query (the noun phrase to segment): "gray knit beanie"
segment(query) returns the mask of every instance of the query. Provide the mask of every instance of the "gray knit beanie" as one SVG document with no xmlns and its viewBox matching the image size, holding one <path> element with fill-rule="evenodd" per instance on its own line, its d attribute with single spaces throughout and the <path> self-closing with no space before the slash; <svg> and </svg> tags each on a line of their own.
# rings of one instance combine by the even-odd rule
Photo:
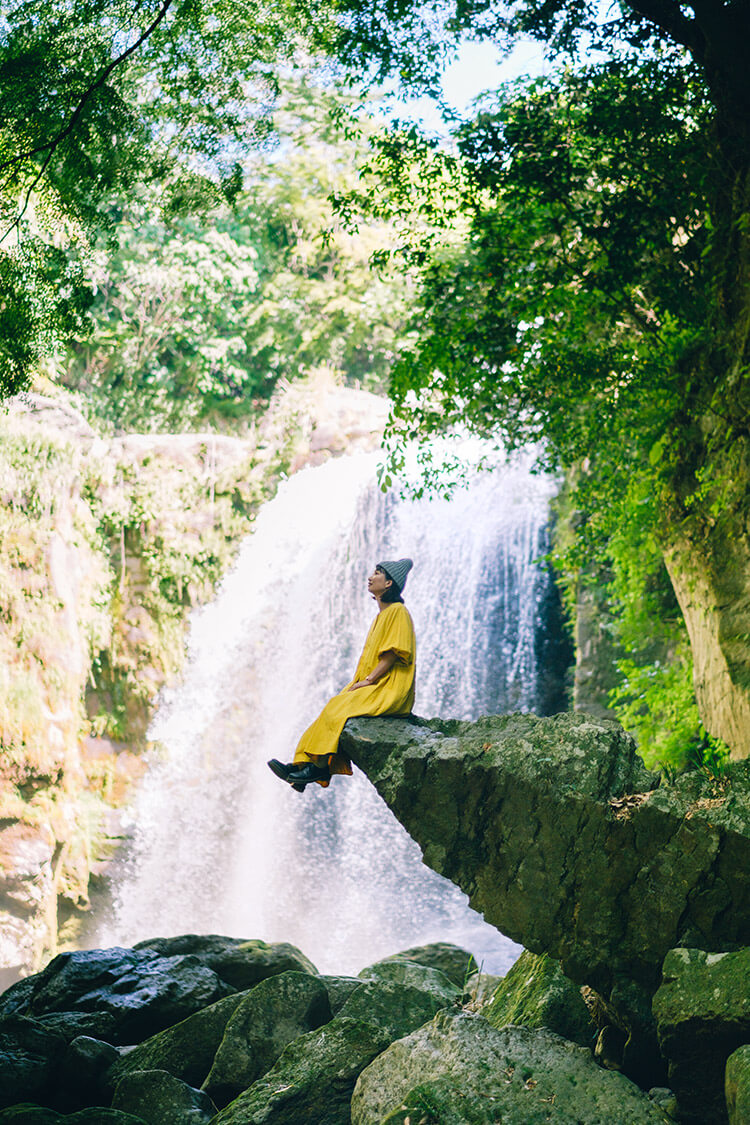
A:
<svg viewBox="0 0 750 1125">
<path fill-rule="evenodd" d="M 409 558 L 405 558 L 393 561 L 386 561 L 377 563 L 377 566 L 384 570 L 389 578 L 394 582 L 399 589 L 399 592 L 403 590 L 408 574 L 413 566 L 413 561 Z"/>
</svg>

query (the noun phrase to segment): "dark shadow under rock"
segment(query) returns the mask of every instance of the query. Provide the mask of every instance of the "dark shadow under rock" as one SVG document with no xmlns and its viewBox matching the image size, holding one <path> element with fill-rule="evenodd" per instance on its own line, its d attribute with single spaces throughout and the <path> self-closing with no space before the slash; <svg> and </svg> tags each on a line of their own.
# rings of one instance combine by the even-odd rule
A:
<svg viewBox="0 0 750 1125">
<path fill-rule="evenodd" d="M 55 1096 L 59 1070 L 67 1046 L 66 1039 L 37 1021 L 19 1016 L 10 1016 L 0 1022 L 0 1109 L 25 1101 L 47 1103 Z"/>
</svg>

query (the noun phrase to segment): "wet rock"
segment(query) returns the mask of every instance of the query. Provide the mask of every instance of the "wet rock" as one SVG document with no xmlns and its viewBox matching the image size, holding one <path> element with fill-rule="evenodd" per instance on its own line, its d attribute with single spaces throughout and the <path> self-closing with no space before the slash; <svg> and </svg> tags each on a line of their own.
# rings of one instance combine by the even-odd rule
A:
<svg viewBox="0 0 750 1125">
<path fill-rule="evenodd" d="M 14 1015 L 0 1021 L 0 1108 L 5 1108 L 24 1101 L 46 1102 L 53 1096 L 62 1059 L 66 1049 L 66 1042 L 62 1037 L 34 1020 Z"/>
<path fill-rule="evenodd" d="M 367 980 L 353 993 L 340 1010 L 339 1017 L 371 1022 L 386 1030 L 391 1040 L 407 1034 L 431 1018 L 439 1011 L 455 1003 L 460 994 L 452 985 L 445 987 L 441 981 L 427 980 L 419 981 Z M 424 970 L 437 976 L 443 976 L 432 970 Z"/>
<path fill-rule="evenodd" d="M 463 988 L 468 980 L 479 968 L 473 954 L 452 943 L 436 942 L 410 948 L 383 960 L 409 960 L 440 971 L 459 988 Z"/>
<path fill-rule="evenodd" d="M 112 1038 L 115 1044 L 134 1043 L 165 1028 L 235 991 L 195 956 L 158 956 L 152 950 L 105 949 L 60 954 L 39 974 L 12 987 L 0 999 L 0 1019 L 8 1011 L 26 1015 L 55 1012 L 103 1012 L 113 1017 L 115 1026 Z"/>
<path fill-rule="evenodd" d="M 320 1028 L 296 1039 L 288 1045 L 272 1068 L 217 1116 L 214 1125 L 300 1125 L 308 1122 L 317 1125 L 349 1125 L 350 1099 L 358 1075 L 387 1045 L 429 1020 L 444 1006 L 445 996 L 441 990 L 397 985 L 391 981 L 367 980 L 353 992 L 336 1017 Z M 451 995 L 458 993 L 451 985 Z"/>
<path fill-rule="evenodd" d="M 422 1115 L 443 1125 L 486 1125 L 499 1120 L 505 1125 L 534 1125 L 554 1121 L 556 1125 L 598 1125 L 624 1121 L 631 1125 L 655 1125 L 668 1120 L 643 1092 L 621 1075 L 603 1071 L 595 1063 L 590 1052 L 569 1042 L 549 1031 L 515 1027 L 494 1029 L 479 1014 L 446 1010 L 425 1026 L 392 1044 L 363 1071 L 356 1085 L 351 1104 L 351 1125 L 400 1125 L 420 1120 Z"/>
<path fill-rule="evenodd" d="M 581 996 L 581 989 L 565 976 L 557 962 L 543 954 L 533 954 L 525 950 L 497 987 L 491 1000 L 482 1010 L 482 1014 L 493 1027 L 500 1028 L 510 1025 L 549 1029 L 579 1045 L 592 1047 L 595 1034 L 589 1011 Z"/>
<path fill-rule="evenodd" d="M 48 957 L 53 942 L 50 919 L 56 916 L 56 890 L 54 873 L 55 837 L 48 824 L 30 825 L 4 815 L 0 824 L 0 964 L 26 966 L 38 964 L 46 952 Z M 4 770 L 0 770 L 0 786 L 13 784 L 17 779 L 7 777 Z M 49 766 L 52 776 L 61 768 L 58 761 Z"/>
<path fill-rule="evenodd" d="M 440 970 L 410 961 L 393 958 L 376 963 L 362 970 L 359 975 L 363 981 L 389 982 L 396 985 L 414 989 L 435 997 L 441 1007 L 455 1002 L 461 994 L 461 990 Z"/>
<path fill-rule="evenodd" d="M 71 1042 L 75 1039 L 82 1036 L 104 1041 L 109 1043 L 116 1032 L 117 1020 L 108 1012 L 53 1012 L 38 1014 L 35 1018 L 47 1028 L 63 1036 L 67 1042 Z"/>
<path fill-rule="evenodd" d="M 744 1045 L 732 1053 L 727 1061 L 725 1076 L 725 1093 L 729 1125 L 746 1125 L 750 1120 L 750 1045 Z"/>
<path fill-rule="evenodd" d="M 22 1104 L 0 1111 L 0 1125 L 146 1125 L 142 1118 L 118 1110 L 100 1106 L 91 1107 L 65 1115 L 49 1109 L 31 1104 Z"/>
<path fill-rule="evenodd" d="M 136 944 L 135 950 L 155 953 L 166 957 L 190 955 L 198 958 L 202 964 L 214 971 L 220 979 L 238 991 L 248 990 L 261 981 L 271 976 L 290 971 L 316 974 L 317 970 L 310 960 L 296 947 L 287 943 L 267 943 L 257 940 L 239 939 L 217 935 L 182 935 L 177 937 L 152 939 Z"/>
<path fill-rule="evenodd" d="M 59 1101 L 68 1111 L 109 1102 L 105 1081 L 106 1073 L 119 1057 L 119 1051 L 110 1044 L 84 1036 L 80 1036 L 69 1043 L 61 1063 L 58 1081 L 59 1087 Z"/>
<path fill-rule="evenodd" d="M 651 1101 L 661 1109 L 669 1119 L 677 1120 L 679 1115 L 677 1101 L 673 1092 L 669 1088 L 663 1087 L 654 1087 L 648 1091 L 648 1095 Z"/>
<path fill-rule="evenodd" d="M 112 1066 L 107 1077 L 109 1087 L 114 1088 L 121 1078 L 132 1071 L 163 1070 L 191 1086 L 200 1087 L 208 1074 L 230 1018 L 250 992 L 241 992 L 222 999 L 182 1021 L 147 1039 L 119 1058 Z"/>
<path fill-rule="evenodd" d="M 288 972 L 266 979 L 248 993 L 229 1020 L 203 1088 L 219 1106 L 224 1106 L 270 1069 L 288 1043 L 328 1022 L 331 1018 L 329 995 L 324 982 L 308 974 Z"/>
<path fill-rule="evenodd" d="M 697 949 L 675 949 L 665 958 L 662 984 L 654 997 L 653 1010 L 657 1025 L 660 1047 L 669 1064 L 669 1083 L 677 1098 L 681 1120 L 698 1125 L 710 1122 L 718 1124 L 727 1120 L 724 1087 L 724 1075 L 728 1058 L 736 1049 L 750 1041 L 750 948 L 731 953 L 709 954 Z"/>
<path fill-rule="evenodd" d="M 165 1071 L 153 1070 L 149 1071 L 135 1071 L 123 1077 L 118 1084 L 113 1098 L 112 1107 L 132 1114 L 140 1118 L 148 1125 L 207 1125 L 216 1114 L 216 1107 L 205 1093 L 190 1087 Z"/>
<path fill-rule="evenodd" d="M 392 1041 L 388 1032 L 374 1024 L 338 1016 L 327 1025 L 295 1040 L 287 1046 L 271 1070 L 218 1114 L 212 1125 L 301 1125 L 314 1122 L 318 1125 L 349 1125 L 351 1096 L 357 1077 L 368 1063 Z"/>
</svg>

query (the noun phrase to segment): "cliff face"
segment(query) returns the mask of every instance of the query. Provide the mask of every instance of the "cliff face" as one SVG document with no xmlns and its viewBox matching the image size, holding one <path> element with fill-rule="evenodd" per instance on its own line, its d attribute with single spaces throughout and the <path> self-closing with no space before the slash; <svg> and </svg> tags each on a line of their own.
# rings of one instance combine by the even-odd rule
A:
<svg viewBox="0 0 750 1125">
<path fill-rule="evenodd" d="M 186 626 L 190 610 L 209 599 L 263 500 L 272 494 L 281 473 L 378 439 L 386 406 L 366 393 L 311 385 L 281 394 L 257 431 L 244 439 L 209 434 L 132 435 L 102 440 L 70 406 L 34 394 L 12 401 L 0 421 L 0 900 L 0 984 L 37 967 L 61 946 L 73 943 L 95 879 L 121 838 L 118 811 L 141 772 L 147 727 L 159 690 L 179 673 L 184 658 Z"/>
</svg>

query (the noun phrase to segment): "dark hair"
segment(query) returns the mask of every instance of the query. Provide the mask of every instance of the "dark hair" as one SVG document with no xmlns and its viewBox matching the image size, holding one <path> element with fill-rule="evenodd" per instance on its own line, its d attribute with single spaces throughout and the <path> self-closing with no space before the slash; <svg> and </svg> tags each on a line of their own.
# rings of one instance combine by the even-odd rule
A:
<svg viewBox="0 0 750 1125">
<path fill-rule="evenodd" d="M 381 571 L 391 582 L 391 586 L 387 588 L 381 596 L 380 601 L 385 604 L 389 604 L 398 602 L 403 603 L 403 599 L 401 595 L 401 589 L 384 568 L 379 567 L 375 568 Z"/>
</svg>

